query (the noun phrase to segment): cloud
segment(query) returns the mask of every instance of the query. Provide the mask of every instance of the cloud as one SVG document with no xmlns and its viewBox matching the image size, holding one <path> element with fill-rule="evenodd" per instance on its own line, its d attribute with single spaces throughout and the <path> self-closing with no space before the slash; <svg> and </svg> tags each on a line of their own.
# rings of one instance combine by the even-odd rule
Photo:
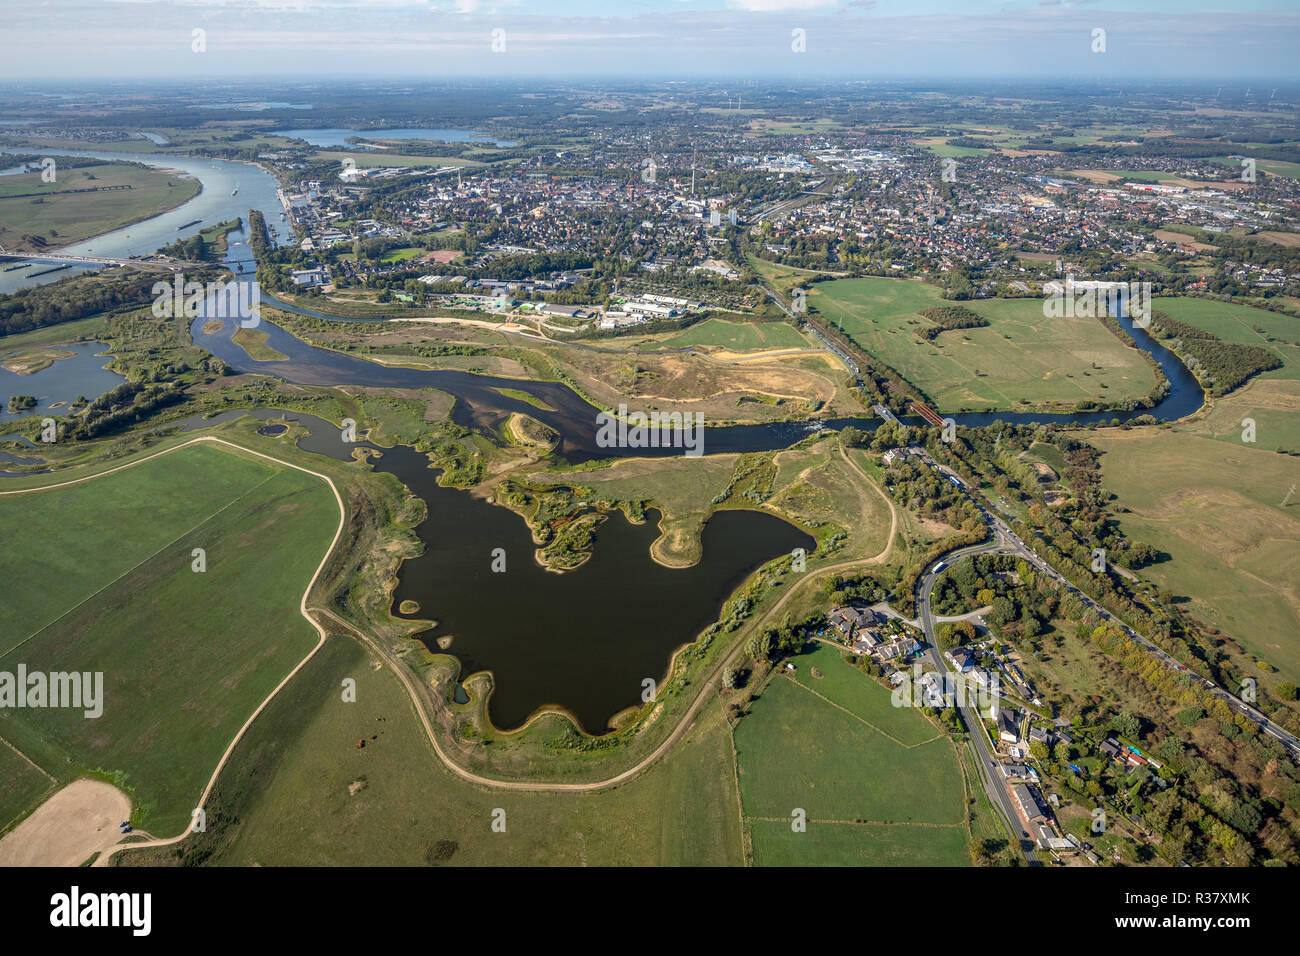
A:
<svg viewBox="0 0 1300 956">
<path fill-rule="evenodd" d="M 804 11 L 826 9 L 837 6 L 838 0 L 728 0 L 728 7 L 739 10 L 768 13 L 777 12 Z"/>
</svg>

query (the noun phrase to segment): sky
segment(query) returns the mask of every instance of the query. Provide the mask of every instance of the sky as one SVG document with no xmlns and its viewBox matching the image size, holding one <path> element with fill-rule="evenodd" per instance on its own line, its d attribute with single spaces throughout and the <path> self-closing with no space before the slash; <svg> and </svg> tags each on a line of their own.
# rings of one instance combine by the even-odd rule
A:
<svg viewBox="0 0 1300 956">
<path fill-rule="evenodd" d="M 617 76 L 655 78 L 730 75 L 761 79 L 828 77 L 891 78 L 908 77 L 1295 78 L 1300 42 L 1300 0 L 432 0 L 0 0 L 0 80 L 55 81 L 93 77 L 169 77 L 225 80 L 279 75 L 321 79 L 380 76 L 416 78 Z"/>
</svg>

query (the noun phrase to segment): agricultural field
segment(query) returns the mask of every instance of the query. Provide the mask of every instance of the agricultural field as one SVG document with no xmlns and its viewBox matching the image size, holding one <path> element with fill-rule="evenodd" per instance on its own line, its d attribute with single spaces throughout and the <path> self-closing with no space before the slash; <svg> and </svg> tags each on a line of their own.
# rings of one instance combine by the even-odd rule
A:
<svg viewBox="0 0 1300 956">
<path fill-rule="evenodd" d="M 1157 299 L 1155 309 L 1231 342 L 1265 347 L 1283 359 L 1284 367 L 1262 373 L 1232 393 L 1212 401 L 1204 411 L 1167 429 L 1144 428 L 1086 435 L 1086 440 L 1108 453 L 1102 458 L 1103 484 L 1129 510 L 1118 515 L 1124 533 L 1166 552 L 1171 558 L 1141 570 L 1142 577 L 1189 599 L 1197 615 L 1279 670 L 1279 679 L 1300 680 L 1300 590 L 1300 487 L 1300 458 L 1278 450 L 1300 451 L 1300 319 L 1239 304 L 1187 297 Z M 1245 441 L 1247 421 L 1254 423 L 1254 442 Z M 1260 674 L 1265 684 L 1276 678 Z"/>
<path fill-rule="evenodd" d="M 757 323 L 737 322 L 712 318 L 692 326 L 678 334 L 645 342 L 640 346 L 648 349 L 698 347 L 713 347 L 730 351 L 749 351 L 767 349 L 802 349 L 814 347 L 813 343 L 792 325 L 784 321 Z"/>
<path fill-rule="evenodd" d="M 822 645 L 793 659 L 796 676 L 774 675 L 735 731 L 741 801 L 752 842 L 755 864 L 785 865 L 831 863 L 963 865 L 967 862 L 968 831 L 961 766 L 951 740 L 914 708 L 892 708 L 889 692 L 851 669 L 835 647 Z M 807 812 L 807 833 L 794 833 L 790 821 L 796 807 Z"/>
<path fill-rule="evenodd" d="M 966 301 L 960 304 L 990 321 L 988 327 L 947 331 L 931 341 L 922 341 L 914 332 L 933 323 L 918 314 L 922 309 L 950 305 L 935 287 L 917 281 L 882 278 L 865 278 L 818 283 L 809 289 L 807 301 L 823 320 L 840 328 L 865 349 L 922 389 L 941 411 L 1010 410 L 1024 405 L 1073 404 L 1085 400 L 1114 403 L 1146 396 L 1156 384 L 1153 372 L 1137 350 L 1125 345 L 1096 318 L 1044 318 L 1042 299 Z"/>
<path fill-rule="evenodd" d="M 915 145 L 924 146 L 937 156 L 942 158 L 980 156 L 984 155 L 988 150 L 973 147 L 948 145 L 945 140 L 951 137 L 931 137 L 914 140 Z M 993 148 L 995 144 L 990 142 L 989 147 Z"/>
<path fill-rule="evenodd" d="M 180 178 L 172 172 L 119 163 L 100 163 L 89 166 L 57 168 L 57 182 L 42 183 L 40 171 L 0 177 L 0 244 L 11 251 L 36 251 L 69 245 L 154 216 L 183 204 L 199 192 L 200 184 L 193 178 Z M 73 192 L 82 189 L 97 189 L 93 192 Z"/>
<path fill-rule="evenodd" d="M 249 715 L 316 644 L 317 632 L 299 613 L 299 600 L 333 537 L 340 516 L 334 496 L 320 478 L 221 446 L 190 445 L 83 482 L 28 493 L 0 495 L 0 533 L 12 544 L 0 552 L 0 575 L 13 584 L 0 595 L 0 617 L 5 623 L 0 670 L 102 672 L 102 716 L 87 719 L 82 709 L 26 709 L 7 712 L 0 736 L 62 783 L 88 772 L 111 780 L 132 797 L 136 825 L 162 836 L 182 830 L 220 756 Z M 194 570 L 195 548 L 204 549 L 204 571 Z"/>
<path fill-rule="evenodd" d="M 968 834 L 963 826 L 927 826 L 834 822 L 809 822 L 806 832 L 794 832 L 789 821 L 758 820 L 749 823 L 753 850 L 753 863 L 757 866 L 802 866 L 949 867 L 965 865 L 969 860 L 967 848 Z"/>
<path fill-rule="evenodd" d="M 172 848 L 122 857 L 124 863 L 170 860 L 174 851 L 218 865 L 682 865 L 734 865 L 742 862 L 738 805 L 728 729 L 716 703 L 705 711 L 687 737 L 664 759 L 631 781 L 612 789 L 562 793 L 489 790 L 466 782 L 444 767 L 431 747 L 402 684 L 356 641 L 333 636 L 271 704 L 241 741 L 215 787 L 209 806 L 209 831 Z M 336 688 L 349 676 L 357 681 L 357 703 L 343 703 Z M 505 832 L 492 831 L 493 813 L 504 811 Z"/>
<path fill-rule="evenodd" d="M 4 833 L 55 787 L 54 778 L 36 766 L 0 738 L 0 834 Z M 0 735 L 6 730 L 7 721 L 0 721 Z"/>
<path fill-rule="evenodd" d="M 1168 430 L 1152 428 L 1089 434 L 1084 439 L 1106 452 L 1102 459 L 1103 485 L 1126 510 L 1118 516 L 1123 533 L 1169 554 L 1169 559 L 1141 569 L 1140 575 L 1190 600 L 1193 612 L 1278 669 L 1281 679 L 1300 681 L 1300 488 L 1288 495 L 1300 482 L 1300 459 L 1240 442 L 1240 425 L 1235 426 L 1236 444 L 1226 435 L 1219 440 L 1195 434 L 1205 423 L 1193 422 Z"/>
<path fill-rule="evenodd" d="M 1216 336 L 1226 342 L 1259 346 L 1274 352 L 1286 364 L 1281 368 L 1261 373 L 1259 380 L 1286 379 L 1300 382 L 1300 318 L 1239 304 L 1192 297 L 1162 297 L 1153 300 L 1153 308 L 1179 321 L 1195 326 Z"/>
</svg>

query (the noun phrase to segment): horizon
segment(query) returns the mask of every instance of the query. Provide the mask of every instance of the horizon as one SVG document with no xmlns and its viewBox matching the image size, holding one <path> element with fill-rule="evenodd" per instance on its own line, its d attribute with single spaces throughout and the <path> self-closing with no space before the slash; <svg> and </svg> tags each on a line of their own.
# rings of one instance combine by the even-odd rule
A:
<svg viewBox="0 0 1300 956">
<path fill-rule="evenodd" d="M 1295 3 L 1147 0 L 1077 2 L 1044 0 L 913 0 L 639 0 L 613 12 L 590 0 L 537 0 L 486 5 L 473 0 L 429 4 L 418 0 L 66 0 L 56 8 L 0 0 L 7 24 L 0 81 L 26 81 L 58 69 L 58 80 L 89 80 L 128 74 L 143 81 L 188 78 L 207 81 L 308 76 L 327 68 L 335 79 L 392 79 L 478 75 L 502 79 L 650 77 L 665 75 L 696 80 L 739 76 L 791 81 L 914 78 L 920 61 L 934 78 L 1009 79 L 1165 80 L 1222 77 L 1256 82 L 1288 75 L 1300 37 L 1300 10 Z"/>
</svg>

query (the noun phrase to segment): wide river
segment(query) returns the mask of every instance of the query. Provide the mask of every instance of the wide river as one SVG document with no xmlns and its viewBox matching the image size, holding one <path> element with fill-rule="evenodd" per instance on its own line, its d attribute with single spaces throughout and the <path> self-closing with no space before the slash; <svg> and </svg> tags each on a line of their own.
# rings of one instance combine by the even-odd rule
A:
<svg viewBox="0 0 1300 956">
<path fill-rule="evenodd" d="M 250 208 L 262 211 L 268 226 L 279 230 L 280 239 L 287 239 L 291 231 L 281 217 L 283 209 L 277 195 L 277 183 L 274 177 L 257 166 L 245 163 L 151 153 L 135 154 L 98 151 L 91 149 L 30 149 L 0 149 L 0 154 L 38 154 L 42 156 L 82 156 L 106 160 L 131 161 L 158 168 L 173 169 L 200 180 L 203 188 L 196 196 L 168 212 L 61 249 L 60 253 L 118 258 L 148 255 L 180 238 L 186 238 L 213 225 L 238 218 L 247 223 Z M 28 268 L 0 272 L 0 294 L 55 281 L 73 274 L 100 268 L 92 265 L 76 265 L 33 278 L 29 274 L 47 271 L 54 263 L 34 259 Z M 16 264 L 16 260 L 0 260 L 3 269 Z"/>
</svg>

